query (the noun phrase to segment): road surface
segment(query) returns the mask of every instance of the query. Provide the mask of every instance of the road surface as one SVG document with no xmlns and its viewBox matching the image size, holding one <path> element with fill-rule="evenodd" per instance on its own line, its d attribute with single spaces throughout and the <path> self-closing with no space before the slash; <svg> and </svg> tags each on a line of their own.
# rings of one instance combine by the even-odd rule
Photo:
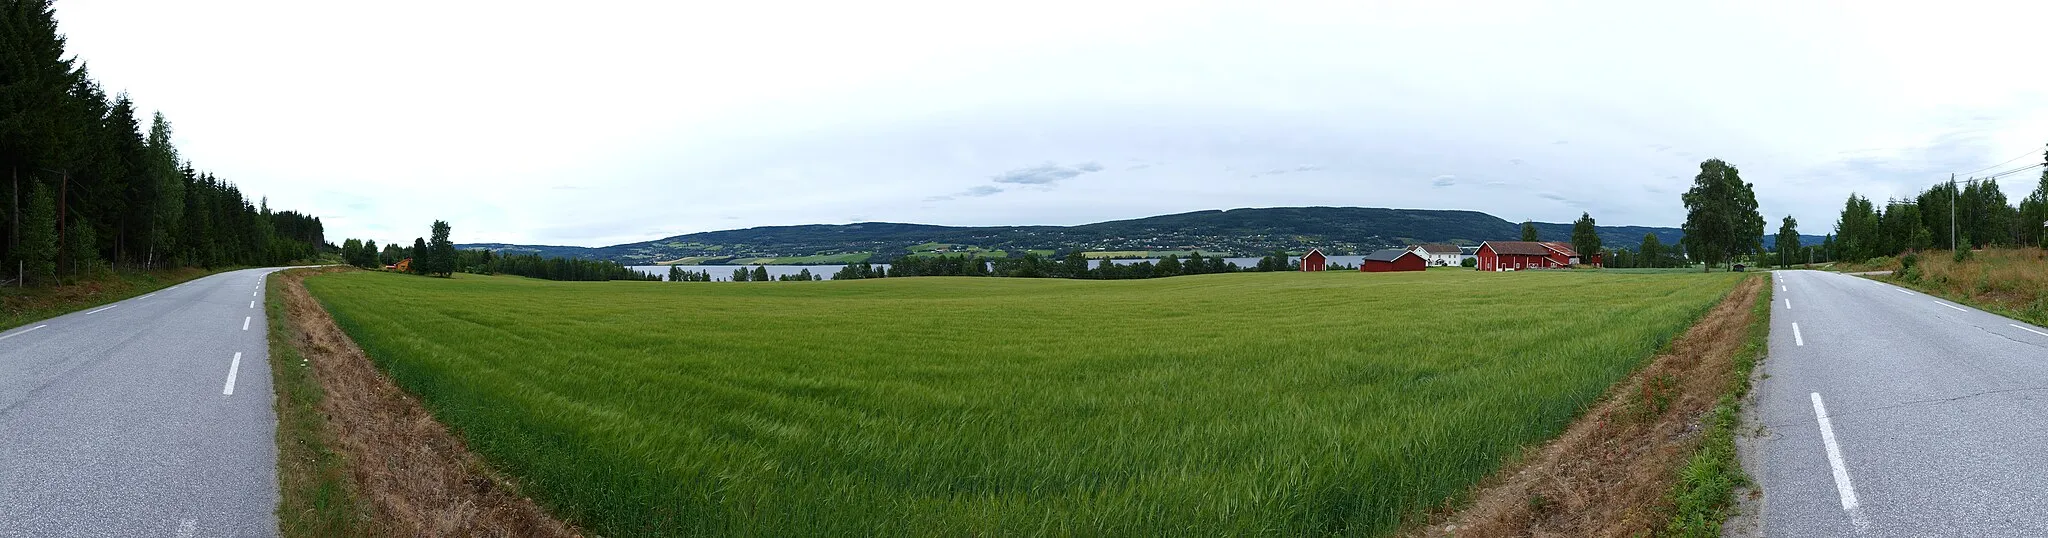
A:
<svg viewBox="0 0 2048 538">
<path fill-rule="evenodd" d="M 262 300 L 264 276 L 277 269 L 253 269 L 208 276 L 151 294 L 0 332 L 0 536 L 271 536 L 277 534 L 277 503 L 275 427 Z"/>
<path fill-rule="evenodd" d="M 1761 529 L 1765 536 L 2048 536 L 2048 330 L 1892 285 L 1858 277 L 1811 271 L 1777 272 L 1769 352 L 1757 390 L 1756 419 L 1765 431 L 1745 458 L 1762 490 Z"/>
</svg>

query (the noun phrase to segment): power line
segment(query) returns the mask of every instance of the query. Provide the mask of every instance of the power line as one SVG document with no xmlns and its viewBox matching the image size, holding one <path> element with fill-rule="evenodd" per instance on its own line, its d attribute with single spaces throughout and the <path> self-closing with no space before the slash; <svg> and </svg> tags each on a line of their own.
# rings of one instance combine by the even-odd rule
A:
<svg viewBox="0 0 2048 538">
<path fill-rule="evenodd" d="M 2002 177 L 2013 175 L 2023 172 L 2042 167 L 2042 164 L 2035 164 L 2024 167 L 2010 170 L 1991 175 L 1981 179 L 1996 179 Z"/>
<path fill-rule="evenodd" d="M 2003 162 L 1972 171 L 1959 174 L 1965 176 L 1969 176 L 1981 172 L 2009 164 L 2020 159 L 2025 158 L 2034 154 L 2034 150 L 2029 150 L 2028 152 Z"/>
</svg>

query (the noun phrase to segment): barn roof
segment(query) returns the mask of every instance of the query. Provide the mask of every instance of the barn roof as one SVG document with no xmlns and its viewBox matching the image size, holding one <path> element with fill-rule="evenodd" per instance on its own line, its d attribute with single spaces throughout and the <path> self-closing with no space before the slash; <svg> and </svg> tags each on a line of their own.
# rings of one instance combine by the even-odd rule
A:
<svg viewBox="0 0 2048 538">
<path fill-rule="evenodd" d="M 1511 241 L 1488 241 L 1482 245 L 1489 247 L 1497 254 L 1513 255 L 1546 256 L 1550 254 L 1551 250 L 1545 243 L 1539 242 Z"/>
<path fill-rule="evenodd" d="M 1327 256 L 1321 252 L 1319 248 L 1312 248 L 1307 252 L 1305 252 L 1301 257 L 1306 258 L 1312 254 L 1318 256 Z"/>
<path fill-rule="evenodd" d="M 1569 243 L 1559 242 L 1541 242 L 1544 246 L 1557 251 L 1567 257 L 1575 257 L 1579 255 Z"/>
<path fill-rule="evenodd" d="M 1426 244 L 1416 245 L 1415 248 L 1419 248 L 1427 252 L 1434 254 L 1461 254 L 1462 250 L 1458 246 L 1441 243 L 1432 243 Z"/>
<path fill-rule="evenodd" d="M 1395 261 L 1404 255 L 1413 255 L 1412 251 L 1404 249 L 1382 249 L 1371 252 L 1364 257 L 1364 261 L 1389 262 Z"/>
</svg>

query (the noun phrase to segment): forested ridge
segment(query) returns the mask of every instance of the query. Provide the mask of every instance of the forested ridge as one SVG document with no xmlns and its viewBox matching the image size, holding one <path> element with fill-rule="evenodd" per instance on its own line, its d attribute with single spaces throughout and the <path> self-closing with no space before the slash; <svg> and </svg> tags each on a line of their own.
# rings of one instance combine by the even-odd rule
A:
<svg viewBox="0 0 2048 538">
<path fill-rule="evenodd" d="M 1399 209 L 1355 207 L 1280 207 L 1201 211 L 1071 226 L 1005 226 L 965 227 L 873 222 L 838 225 L 773 226 L 697 233 L 606 247 L 543 246 L 494 243 L 458 244 L 457 248 L 617 261 L 628 265 L 645 265 L 691 257 L 711 258 L 696 263 L 720 263 L 724 260 L 846 254 L 861 255 L 849 261 L 884 262 L 909 253 L 913 245 L 932 243 L 970 245 L 1020 258 L 1025 251 L 1195 251 L 1253 256 L 1277 250 L 1301 253 L 1313 247 L 1336 255 L 1431 242 L 1477 245 L 1481 241 L 1516 239 L 1521 225 L 1478 211 Z M 1632 244 L 1648 234 L 1667 244 L 1677 244 L 1684 234 L 1678 227 L 1598 226 L 1594 231 L 1608 245 Z M 1531 223 L 1545 238 L 1567 238 L 1574 232 L 1574 223 Z M 834 260 L 815 263 L 843 263 L 849 260 Z"/>
<path fill-rule="evenodd" d="M 251 203 L 238 187 L 182 158 L 172 143 L 172 125 L 160 112 L 148 116 L 148 127 L 125 92 L 111 96 L 89 73 L 85 60 L 67 56 L 50 0 L 0 0 L 0 174 L 0 195 L 10 198 L 0 204 L 0 258 L 7 262 L 0 280 L 12 280 L 20 272 L 29 285 L 45 285 L 110 269 L 136 269 L 186 266 L 277 265 L 314 257 L 325 243 L 320 218 L 292 211 L 272 211 L 266 202 Z"/>
</svg>

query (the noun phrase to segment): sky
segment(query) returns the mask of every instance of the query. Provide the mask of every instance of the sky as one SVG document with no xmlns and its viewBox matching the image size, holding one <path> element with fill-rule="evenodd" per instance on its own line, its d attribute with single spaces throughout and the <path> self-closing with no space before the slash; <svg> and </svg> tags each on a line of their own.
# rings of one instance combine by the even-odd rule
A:
<svg viewBox="0 0 2048 538">
<path fill-rule="evenodd" d="M 2048 136 L 2048 79 L 2038 38 L 2044 3 L 1600 2 L 984 2 L 129 2 L 57 0 L 55 9 L 70 49 L 105 87 L 169 117 L 181 155 L 272 206 L 322 216 L 330 242 L 349 237 L 408 243 L 437 218 L 452 222 L 456 241 L 599 246 L 750 226 L 879 221 L 959 225 L 1078 224 L 1208 209 L 1313 205 L 1479 210 L 1513 221 L 1569 222 L 1586 211 L 1604 225 L 1679 226 L 1685 215 L 1679 197 L 1707 157 L 1730 161 L 1755 188 L 1771 230 L 1789 214 L 1806 234 L 1827 234 L 1851 191 L 1873 198 L 1908 197 L 1954 173 L 2039 162 Z M 2014 202 L 2034 187 L 2038 174 L 2001 180 Z"/>
</svg>

